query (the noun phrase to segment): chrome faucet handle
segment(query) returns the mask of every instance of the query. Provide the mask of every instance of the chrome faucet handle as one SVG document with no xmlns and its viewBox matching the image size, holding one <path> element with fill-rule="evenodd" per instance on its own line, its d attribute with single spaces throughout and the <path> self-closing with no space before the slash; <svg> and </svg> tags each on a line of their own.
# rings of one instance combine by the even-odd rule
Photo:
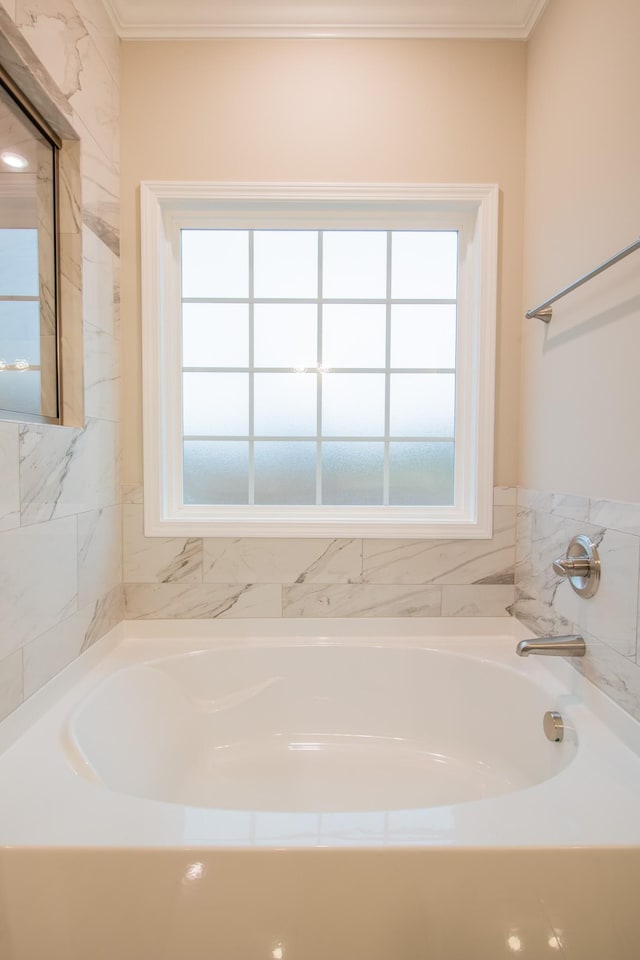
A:
<svg viewBox="0 0 640 960">
<path fill-rule="evenodd" d="M 587 577 L 590 575 L 591 563 L 588 558 L 574 558 L 568 557 L 556 559 L 553 563 L 553 569 L 556 574 L 561 577 L 567 577 L 574 576 Z"/>
<path fill-rule="evenodd" d="M 567 579 L 574 591 L 580 596 L 586 599 L 595 595 L 599 586 L 601 565 L 596 547 L 588 537 L 583 535 L 578 535 L 571 540 L 565 557 L 556 559 L 552 565 L 553 571 L 559 576 Z"/>
</svg>

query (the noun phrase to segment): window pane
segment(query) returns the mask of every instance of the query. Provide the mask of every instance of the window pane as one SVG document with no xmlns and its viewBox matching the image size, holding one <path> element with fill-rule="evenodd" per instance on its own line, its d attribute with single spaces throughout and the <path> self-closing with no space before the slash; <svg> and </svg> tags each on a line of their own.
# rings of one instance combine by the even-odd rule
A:
<svg viewBox="0 0 640 960">
<path fill-rule="evenodd" d="M 387 236 L 386 232 L 368 231 L 328 231 L 323 233 L 323 297 L 330 299 L 380 299 L 386 297 L 386 264 Z"/>
<path fill-rule="evenodd" d="M 300 231 L 283 230 L 279 231 L 254 231 L 254 296 L 258 298 L 289 299 L 316 299 L 318 295 L 318 235 L 316 231 Z"/>
<path fill-rule="evenodd" d="M 248 374 L 236 373 L 184 373 L 183 378 L 183 411 L 184 431 L 185 435 L 247 435 L 249 427 L 248 408 Z"/>
<path fill-rule="evenodd" d="M 258 367 L 286 367 L 293 368 L 317 366 L 317 305 L 297 304 L 256 304 L 254 310 L 254 364 Z"/>
<path fill-rule="evenodd" d="M 453 368 L 455 364 L 456 350 L 456 305 L 393 305 L 391 309 L 391 367 Z"/>
<path fill-rule="evenodd" d="M 39 296 L 38 247 L 38 233 L 36 229 L 0 229 L 0 296 Z"/>
<path fill-rule="evenodd" d="M 391 505 L 452 505 L 454 501 L 454 443 L 413 443 L 391 442 L 390 447 L 390 492 L 389 501 Z"/>
<path fill-rule="evenodd" d="M 248 304 L 183 303 L 183 367 L 202 367 L 249 366 L 248 332 L 249 328 L 248 321 L 249 315 Z"/>
<path fill-rule="evenodd" d="M 340 304 L 326 304 L 323 309 L 322 364 L 324 368 L 349 367 L 384 367 L 386 354 L 386 309 L 384 305 Z"/>
<path fill-rule="evenodd" d="M 184 504 L 246 504 L 248 500 L 248 441 L 184 441 L 183 474 Z"/>
<path fill-rule="evenodd" d="M 385 392 L 385 379 L 383 374 L 324 374 L 323 379 L 322 410 L 322 431 L 324 436 L 384 436 Z"/>
<path fill-rule="evenodd" d="M 265 436 L 315 436 L 317 424 L 317 375 L 302 373 L 264 373 L 255 375 L 255 434 Z"/>
<path fill-rule="evenodd" d="M 390 422 L 390 435 L 395 436 L 411 436 L 452 437 L 454 433 L 455 387 L 455 374 L 391 374 Z"/>
<path fill-rule="evenodd" d="M 230 230 L 182 230 L 182 296 L 189 298 L 241 298 L 249 295 L 248 231 Z"/>
<path fill-rule="evenodd" d="M 362 505 L 381 504 L 383 500 L 384 450 L 383 442 L 333 442 L 329 441 L 322 444 L 322 503 L 327 504 Z"/>
<path fill-rule="evenodd" d="M 314 504 L 316 499 L 316 442 L 294 441 L 286 442 L 256 441 L 254 448 L 255 478 L 255 503 L 260 504 L 286 504 L 291 505 Z"/>
<path fill-rule="evenodd" d="M 0 369 L 7 369 L 2 367 L 2 363 L 12 367 L 19 358 L 25 360 L 31 365 L 38 365 L 40 361 L 40 311 L 38 302 L 0 301 Z"/>
<path fill-rule="evenodd" d="M 392 233 L 392 276 L 391 281 L 392 299 L 455 299 L 457 286 L 457 233 L 452 231 L 407 231 Z"/>
</svg>

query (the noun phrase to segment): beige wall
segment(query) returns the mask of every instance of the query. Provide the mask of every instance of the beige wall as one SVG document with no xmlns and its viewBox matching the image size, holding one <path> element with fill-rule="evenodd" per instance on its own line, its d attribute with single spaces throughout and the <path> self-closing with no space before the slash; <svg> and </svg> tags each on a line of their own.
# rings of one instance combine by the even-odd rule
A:
<svg viewBox="0 0 640 960">
<path fill-rule="evenodd" d="M 528 74 L 524 303 L 527 308 L 545 299 L 638 237 L 640 230 L 640 57 L 640 4 L 635 0 L 552 0 L 529 45 Z M 524 322 L 522 353 L 521 485 L 530 488 L 571 493 L 589 497 L 638 502 L 640 498 L 640 446 L 638 439 L 640 328 L 640 253 L 635 254 L 557 305 L 550 328 L 535 320 Z"/>
<path fill-rule="evenodd" d="M 124 42 L 122 52 L 122 170 L 123 338 L 125 371 L 124 482 L 135 484 L 142 480 L 140 410 L 140 356 L 138 266 L 138 184 L 143 179 L 317 181 L 497 182 L 501 189 L 501 246 L 496 471 L 495 482 L 509 485 L 517 480 L 518 344 L 521 292 L 526 45 L 514 42 L 455 41 L 205 40 L 181 42 Z"/>
</svg>

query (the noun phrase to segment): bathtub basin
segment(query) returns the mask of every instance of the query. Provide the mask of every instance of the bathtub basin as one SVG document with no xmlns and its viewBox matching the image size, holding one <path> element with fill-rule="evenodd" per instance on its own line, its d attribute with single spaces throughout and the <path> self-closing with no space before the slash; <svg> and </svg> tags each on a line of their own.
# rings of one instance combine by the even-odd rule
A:
<svg viewBox="0 0 640 960">
<path fill-rule="evenodd" d="M 248 642 L 156 658 L 118 670 L 80 703 L 65 731 L 66 754 L 75 769 L 105 789 L 142 798 L 210 809 L 291 812 L 345 812 L 434 808 L 508 794 L 552 778 L 577 755 L 577 736 L 571 728 L 562 743 L 550 743 L 542 734 L 542 717 L 550 705 L 549 693 L 524 673 L 467 650 L 422 649 L 395 639 L 353 646 L 345 637 L 338 641 L 312 639 L 266 644 Z"/>
</svg>

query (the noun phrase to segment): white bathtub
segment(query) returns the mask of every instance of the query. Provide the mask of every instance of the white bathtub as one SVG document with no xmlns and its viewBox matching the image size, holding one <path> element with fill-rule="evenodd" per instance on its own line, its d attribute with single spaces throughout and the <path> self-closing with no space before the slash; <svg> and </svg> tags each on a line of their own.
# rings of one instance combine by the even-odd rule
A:
<svg viewBox="0 0 640 960">
<path fill-rule="evenodd" d="M 147 960 L 255 960 L 458 960 L 523 956 L 636 960 L 640 953 L 640 924 L 635 906 L 640 879 L 640 727 L 562 661 L 514 655 L 520 625 L 506 620 L 323 621 L 141 622 L 123 624 L 0 726 L 0 956 L 7 960 Z M 558 710 L 566 721 L 564 742 L 551 744 L 541 730 L 546 710 Z"/>
</svg>

